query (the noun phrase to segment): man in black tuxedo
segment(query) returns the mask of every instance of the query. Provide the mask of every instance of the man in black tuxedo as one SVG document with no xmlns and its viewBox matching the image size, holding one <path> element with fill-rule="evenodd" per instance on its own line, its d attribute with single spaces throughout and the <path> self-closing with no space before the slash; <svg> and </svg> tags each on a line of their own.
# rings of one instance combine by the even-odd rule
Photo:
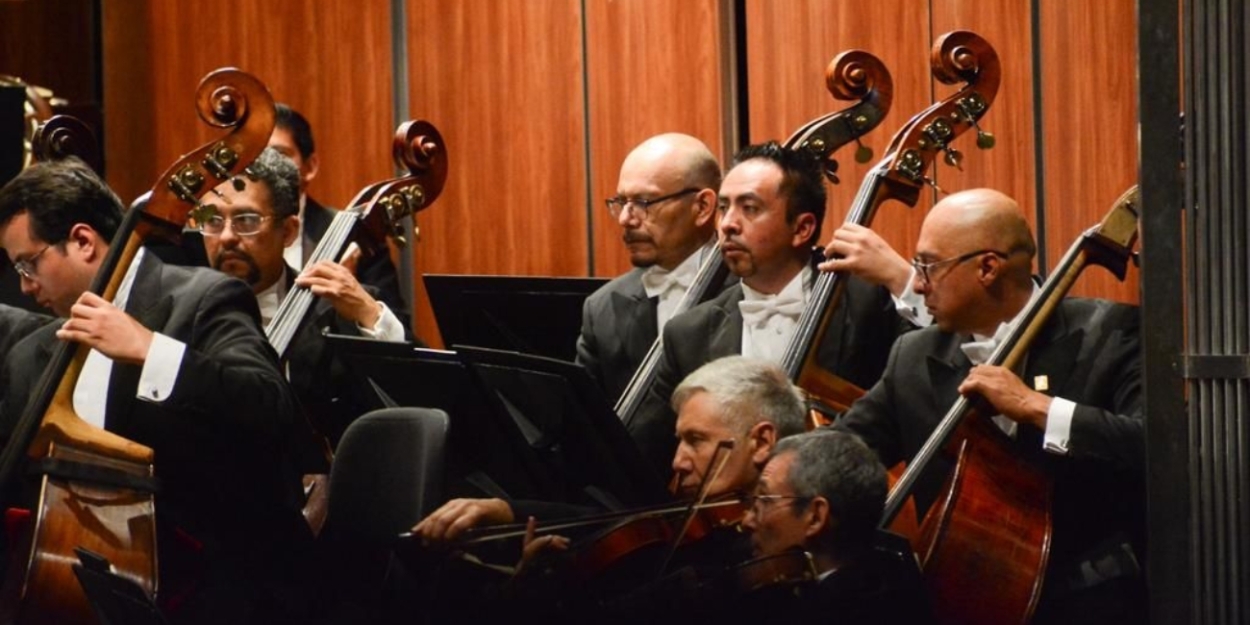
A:
<svg viewBox="0 0 1250 625">
<path fill-rule="evenodd" d="M 607 200 L 609 212 L 622 229 L 622 237 L 635 268 L 598 289 L 584 302 L 582 327 L 577 346 L 577 360 L 598 381 L 611 403 L 619 398 L 695 276 L 704 257 L 711 252 L 715 226 L 716 189 L 720 181 L 720 166 L 703 142 L 688 135 L 671 133 L 651 137 L 631 151 L 621 166 L 616 195 Z"/>
<path fill-rule="evenodd" d="M 249 183 L 240 191 L 227 181 L 216 188 L 219 199 L 217 215 L 200 226 L 211 267 L 246 281 L 257 298 L 263 323 L 268 326 L 292 287 L 306 287 L 318 298 L 311 311 L 301 320 L 287 353 L 281 354 L 296 396 L 320 432 L 335 443 L 349 423 L 370 407 L 359 395 L 354 380 L 330 350 L 324 338 L 323 331 L 397 342 L 405 340 L 405 327 L 391 308 L 379 300 L 375 288 L 363 286 L 346 267 L 331 261 L 322 261 L 297 272 L 284 261 L 284 247 L 299 234 L 298 204 L 299 173 L 294 162 L 269 147 L 249 166 Z"/>
<path fill-rule="evenodd" d="M 337 212 L 334 208 L 323 206 L 308 194 L 308 188 L 319 172 L 320 164 L 310 124 L 299 112 L 282 102 L 275 106 L 275 126 L 268 145 L 294 162 L 299 172 L 298 222 L 297 235 L 287 245 L 284 254 L 287 264 L 298 270 L 302 270 L 331 223 Z M 408 329 L 410 325 L 409 308 L 402 296 L 396 269 L 388 254 L 376 254 L 359 259 L 355 267 L 355 274 L 361 282 L 375 288 L 380 297 Z"/>
<path fill-rule="evenodd" d="M 902 337 L 894 346 L 882 379 L 834 425 L 861 435 L 887 465 L 912 458 L 960 394 L 981 397 L 998 413 L 993 419 L 1012 451 L 1039 465 L 1054 482 L 1051 553 L 1035 622 L 1144 622 L 1144 587 L 1140 574 L 1144 540 L 1144 423 L 1141 400 L 1140 345 L 1137 308 L 1104 301 L 1068 298 L 1059 305 L 1030 348 L 1022 375 L 1000 367 L 980 365 L 1038 291 L 1031 275 L 1035 245 L 1024 216 L 1014 201 L 997 191 L 982 189 L 957 193 L 942 200 L 926 216 L 917 245 L 915 290 L 922 295 L 936 325 Z M 921 513 L 935 498 L 950 463 L 926 474 L 915 493 Z"/>
<path fill-rule="evenodd" d="M 750 532 L 754 558 L 788 557 L 810 561 L 808 571 L 817 577 L 814 584 L 783 582 L 739 598 L 735 609 L 745 622 L 765 621 L 822 622 L 835 616 L 838 623 L 863 624 L 916 625 L 932 621 L 914 556 L 904 538 L 877 531 L 887 491 L 886 471 L 870 449 L 859 438 L 844 432 L 822 430 L 784 438 L 774 447 L 759 476 L 742 526 Z"/>
<path fill-rule="evenodd" d="M 120 201 L 93 172 L 75 159 L 37 164 L 23 172 L 0 191 L 0 243 L 21 273 L 24 292 L 66 320 L 43 327 L 13 347 L 5 363 L 7 398 L 0 427 L 7 439 L 58 340 L 82 343 L 92 348 L 74 392 L 74 409 L 83 420 L 154 449 L 162 589 L 182 602 L 171 616 L 176 623 L 263 622 L 286 619 L 300 603 L 298 585 L 293 581 L 311 537 L 299 513 L 301 493 L 289 446 L 297 415 L 294 400 L 257 321 L 256 301 L 243 283 L 210 270 L 167 265 L 142 249 L 131 265 L 113 304 L 87 290 L 107 253 L 122 212 Z M 174 573 L 199 570 L 190 591 Z"/>
<path fill-rule="evenodd" d="M 640 445 L 671 453 L 672 411 L 667 407 L 668 397 L 677 382 L 703 364 L 727 355 L 741 354 L 780 363 L 808 298 L 815 274 L 812 252 L 825 211 L 826 195 L 818 165 L 808 157 L 772 142 L 745 148 L 735 156 L 735 166 L 726 176 L 719 193 L 719 237 L 726 264 L 742 280 L 716 297 L 674 318 L 663 333 L 666 348 L 649 399 L 628 427 Z M 880 376 L 890 346 L 899 333 L 911 327 L 898 315 L 888 289 L 854 278 L 847 281 L 844 297 L 829 324 L 817 357 L 826 369 L 865 389 Z M 861 265 L 874 267 L 880 276 L 906 275 L 911 271 L 904 260 L 884 244 L 874 250 L 866 250 Z"/>
</svg>

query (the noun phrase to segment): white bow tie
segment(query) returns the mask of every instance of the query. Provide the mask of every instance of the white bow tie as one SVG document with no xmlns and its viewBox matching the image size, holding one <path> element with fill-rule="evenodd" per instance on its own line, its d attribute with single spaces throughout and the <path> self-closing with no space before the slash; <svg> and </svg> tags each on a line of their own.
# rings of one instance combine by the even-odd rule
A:
<svg viewBox="0 0 1250 625">
<path fill-rule="evenodd" d="M 744 325 L 748 325 L 758 328 L 764 328 L 770 318 L 777 316 L 787 317 L 797 321 L 804 309 L 804 303 L 801 298 L 789 296 L 777 296 L 760 299 L 745 299 L 739 302 L 739 309 L 742 315 Z"/>
<path fill-rule="evenodd" d="M 693 275 L 679 274 L 654 266 L 644 271 L 641 277 L 642 284 L 648 297 L 662 297 L 673 289 L 679 289 L 683 293 L 689 288 L 693 281 Z"/>
</svg>

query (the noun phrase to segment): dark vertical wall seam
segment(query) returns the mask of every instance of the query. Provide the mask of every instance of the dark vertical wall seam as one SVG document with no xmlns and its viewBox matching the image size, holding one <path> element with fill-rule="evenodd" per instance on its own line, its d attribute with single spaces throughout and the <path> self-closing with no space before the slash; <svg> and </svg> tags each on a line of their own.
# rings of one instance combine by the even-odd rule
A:
<svg viewBox="0 0 1250 625">
<path fill-rule="evenodd" d="M 391 29 L 392 124 L 395 127 L 410 118 L 408 49 L 406 35 L 406 0 L 391 0 L 390 7 Z M 415 272 L 413 262 L 413 249 L 409 248 L 400 254 L 399 279 L 402 297 L 408 304 L 409 318 L 416 319 L 416 304 L 414 294 Z M 414 227 L 414 218 L 410 216 L 403 219 L 405 231 L 412 232 Z M 420 244 L 414 235 L 412 246 Z"/>
<path fill-rule="evenodd" d="M 734 0 L 734 33 L 733 50 L 736 69 L 737 116 L 738 132 L 736 137 L 738 145 L 729 145 L 730 156 L 752 141 L 750 130 L 749 102 L 750 96 L 748 70 L 746 20 L 745 0 Z M 731 163 L 726 161 L 723 168 L 727 171 Z"/>
<path fill-rule="evenodd" d="M 1041 36 L 1040 0 L 1031 0 L 1030 19 L 1032 44 L 1031 48 L 1032 66 L 1033 116 L 1035 199 L 1034 197 L 1035 234 L 1037 241 L 1037 267 L 1040 275 L 1047 276 L 1049 266 L 1047 254 L 1045 151 L 1046 146 L 1044 127 L 1042 75 L 1043 70 Z"/>
<path fill-rule="evenodd" d="M 583 122 L 585 167 L 584 171 L 585 181 L 585 190 L 587 276 L 595 276 L 594 223 L 593 171 L 594 155 L 592 151 L 590 90 L 589 86 L 590 78 L 587 36 L 588 30 L 587 7 L 586 0 L 580 0 L 581 46 L 583 93 Z"/>
</svg>

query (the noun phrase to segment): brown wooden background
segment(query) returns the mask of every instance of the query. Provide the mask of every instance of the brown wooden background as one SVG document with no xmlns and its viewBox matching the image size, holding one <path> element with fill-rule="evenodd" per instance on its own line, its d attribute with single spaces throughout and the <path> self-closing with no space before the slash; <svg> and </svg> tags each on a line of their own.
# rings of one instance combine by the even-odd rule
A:
<svg viewBox="0 0 1250 625">
<path fill-rule="evenodd" d="M 1095 223 L 1136 176 L 1135 30 L 1134 1 L 998 0 L 573 0 L 405 0 L 408 93 L 397 93 L 391 50 L 393 11 L 391 0 L 219 0 L 213 3 L 132 0 L 96 4 L 108 179 L 125 199 L 137 196 L 179 155 L 213 136 L 194 116 L 193 90 L 206 71 L 225 65 L 239 66 L 265 80 L 276 97 L 305 112 L 315 129 L 323 169 L 311 193 L 328 204 L 341 205 L 366 183 L 390 175 L 389 142 L 396 122 L 394 99 L 407 100 L 407 115 L 433 121 L 449 145 L 452 173 L 442 199 L 419 217 L 422 238 L 412 255 L 418 272 L 614 276 L 628 266 L 615 224 L 606 218 L 601 199 L 613 193 L 618 164 L 632 145 L 657 132 L 680 131 L 698 136 L 725 157 L 746 140 L 783 139 L 801 123 L 843 106 L 824 91 L 824 68 L 838 52 L 856 46 L 878 55 L 894 74 L 895 105 L 883 125 L 864 139 L 878 157 L 902 121 L 951 90 L 929 77 L 928 50 L 936 36 L 953 29 L 973 29 L 995 45 L 1003 64 L 1003 86 L 983 125 L 999 138 L 993 151 L 977 151 L 970 136 L 958 142 L 967 156 L 963 173 L 939 164 L 938 183 L 948 191 L 990 185 L 1017 197 L 1038 227 L 1050 267 L 1081 230 Z M 65 93 L 82 63 L 28 53 L 43 47 L 92 45 L 92 26 L 73 26 L 92 11 L 56 12 L 45 2 L 0 2 L 0 74 L 15 63 L 29 79 Z M 886 206 L 875 226 L 908 256 L 930 197 L 914 209 Z M 867 166 L 855 164 L 849 149 L 840 154 L 842 184 L 832 191 L 825 234 L 841 220 Z M 1078 293 L 1137 301 L 1136 272 L 1123 285 L 1095 270 L 1078 285 Z M 435 337 L 430 316 L 418 314 L 419 334 Z"/>
</svg>

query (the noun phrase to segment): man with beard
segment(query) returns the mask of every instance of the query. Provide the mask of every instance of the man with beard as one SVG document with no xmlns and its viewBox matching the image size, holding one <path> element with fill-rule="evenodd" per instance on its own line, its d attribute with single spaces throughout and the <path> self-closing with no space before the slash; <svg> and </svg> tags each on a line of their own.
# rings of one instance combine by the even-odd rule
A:
<svg viewBox="0 0 1250 625">
<path fill-rule="evenodd" d="M 714 242 L 716 189 L 720 180 L 720 166 L 703 142 L 688 135 L 670 133 L 649 138 L 630 152 L 621 166 L 616 194 L 606 201 L 609 213 L 618 222 L 634 269 L 608 283 L 588 297 L 584 305 L 583 322 L 577 348 L 577 359 L 599 383 L 611 403 L 619 398 L 698 271 Z M 657 462 L 665 463 L 672 454 L 662 453 Z"/>
<path fill-rule="evenodd" d="M 349 423 L 365 410 L 363 402 L 353 398 L 350 377 L 326 346 L 322 330 L 389 341 L 404 341 L 406 330 L 393 311 L 359 283 L 348 268 L 328 260 L 308 266 L 299 275 L 284 262 L 283 250 L 298 234 L 299 173 L 294 163 L 270 147 L 266 149 L 249 168 L 250 181 L 240 192 L 229 181 L 216 187 L 218 213 L 200 226 L 208 256 L 214 268 L 245 281 L 255 294 L 264 324 L 268 324 L 293 286 L 307 287 L 319 300 L 298 331 L 286 357 L 291 385 L 319 431 L 335 442 Z"/>
</svg>

